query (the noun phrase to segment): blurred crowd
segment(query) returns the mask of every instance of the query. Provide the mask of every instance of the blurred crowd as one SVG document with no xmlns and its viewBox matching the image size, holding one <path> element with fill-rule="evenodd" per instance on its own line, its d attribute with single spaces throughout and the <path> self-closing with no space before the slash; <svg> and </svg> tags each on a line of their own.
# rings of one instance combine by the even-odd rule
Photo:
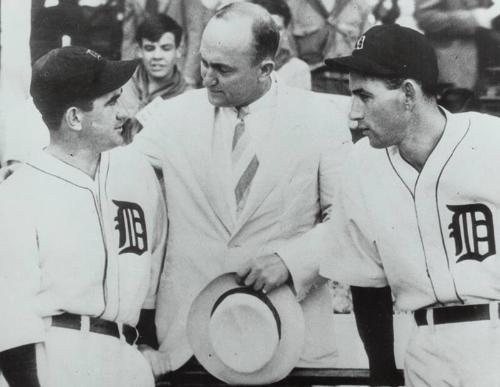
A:
<svg viewBox="0 0 500 387">
<path fill-rule="evenodd" d="M 348 94 L 347 80 L 345 76 L 327 69 L 323 62 L 325 58 L 345 55 L 351 52 L 358 36 L 374 24 L 398 23 L 419 28 L 431 39 L 438 55 L 441 75 L 440 80 L 440 103 L 452 111 L 485 110 L 496 113 L 496 99 L 500 97 L 498 84 L 500 61 L 500 5 L 492 0 L 284 0 L 254 1 L 270 10 L 282 31 L 282 41 L 277 60 L 277 68 L 285 82 L 295 86 L 327 93 Z M 207 21 L 216 10 L 229 2 L 228 0 L 32 0 L 31 60 L 35 60 L 52 48 L 69 44 L 89 47 L 112 59 L 141 57 L 146 63 L 143 44 L 137 34 L 140 25 L 146 22 L 151 24 L 158 15 L 166 15 L 179 26 L 180 38 L 175 44 L 176 54 L 172 56 L 170 66 L 180 71 L 188 89 L 201 87 L 199 47 L 202 32 Z"/>
</svg>

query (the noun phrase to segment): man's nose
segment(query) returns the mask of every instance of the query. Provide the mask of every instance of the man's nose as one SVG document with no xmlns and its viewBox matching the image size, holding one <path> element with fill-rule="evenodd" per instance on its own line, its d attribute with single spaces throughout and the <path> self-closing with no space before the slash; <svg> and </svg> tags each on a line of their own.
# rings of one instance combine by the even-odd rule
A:
<svg viewBox="0 0 500 387">
<path fill-rule="evenodd" d="M 123 122 L 127 119 L 130 118 L 126 111 L 125 107 L 120 104 L 118 104 L 116 114 L 116 119 Z"/>
<path fill-rule="evenodd" d="M 206 69 L 206 70 L 202 72 L 203 84 L 204 87 L 211 87 L 217 85 L 218 80 L 217 79 L 216 75 L 213 70 L 209 69 Z"/>
<path fill-rule="evenodd" d="M 363 112 L 361 104 L 358 100 L 357 98 L 353 97 L 349 114 L 349 119 L 352 121 L 358 121 L 362 119 L 363 117 Z"/>
<path fill-rule="evenodd" d="M 153 57 L 156 58 L 160 58 L 161 56 L 161 47 L 155 47 L 154 51 L 153 52 Z"/>
</svg>

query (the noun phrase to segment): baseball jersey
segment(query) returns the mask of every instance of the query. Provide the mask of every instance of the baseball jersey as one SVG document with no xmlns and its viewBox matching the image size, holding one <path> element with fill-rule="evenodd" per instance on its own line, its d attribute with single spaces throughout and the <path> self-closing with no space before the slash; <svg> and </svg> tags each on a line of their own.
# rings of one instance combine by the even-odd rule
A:
<svg viewBox="0 0 500 387">
<path fill-rule="evenodd" d="M 2 291 L 0 326 L 0 351 L 13 347 L 44 340 L 44 317 L 66 312 L 83 315 L 97 316 L 107 320 L 136 325 L 142 307 L 153 308 L 159 273 L 163 264 L 166 234 L 166 211 L 160 187 L 153 170 L 145 158 L 127 147 L 102 153 L 95 178 L 91 178 L 83 172 L 43 151 L 0 185 L 0 288 L 9 292 Z"/>
<path fill-rule="evenodd" d="M 476 113 L 451 114 L 446 112 L 447 123 L 442 137 L 428 158 L 420 173 L 402 158 L 397 147 L 382 149 L 371 148 L 366 138 L 358 143 L 347 161 L 333 206 L 333 217 L 307 241 L 308 251 L 292 251 L 300 245 L 288 247 L 287 254 L 320 255 L 322 259 L 320 274 L 347 283 L 360 286 L 381 287 L 389 284 L 396 298 L 396 306 L 403 310 L 415 310 L 424 306 L 487 302 L 500 299 L 500 260 L 495 246 L 500 239 L 500 182 L 497 169 L 500 165 L 500 118 Z"/>
</svg>

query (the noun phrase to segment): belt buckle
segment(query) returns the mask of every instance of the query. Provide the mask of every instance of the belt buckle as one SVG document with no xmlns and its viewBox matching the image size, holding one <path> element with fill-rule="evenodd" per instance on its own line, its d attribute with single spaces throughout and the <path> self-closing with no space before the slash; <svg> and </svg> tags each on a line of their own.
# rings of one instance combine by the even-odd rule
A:
<svg viewBox="0 0 500 387">
<path fill-rule="evenodd" d="M 121 324 L 121 328 L 122 334 L 128 344 L 132 345 L 132 346 L 136 344 L 139 338 L 139 333 L 136 327 L 126 324 Z M 134 333 L 134 336 L 130 343 L 128 342 L 128 338 L 126 333 L 126 329 L 127 330 Z"/>
<path fill-rule="evenodd" d="M 139 333 L 136 327 L 132 326 L 133 329 L 135 334 L 135 339 L 134 337 L 132 344 L 130 345 L 136 345 L 137 342 L 139 338 Z"/>
</svg>

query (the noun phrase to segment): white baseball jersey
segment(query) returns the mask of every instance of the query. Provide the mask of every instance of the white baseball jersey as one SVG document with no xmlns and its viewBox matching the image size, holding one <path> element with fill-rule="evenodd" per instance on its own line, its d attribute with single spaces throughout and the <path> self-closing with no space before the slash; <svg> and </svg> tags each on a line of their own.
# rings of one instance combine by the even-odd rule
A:
<svg viewBox="0 0 500 387">
<path fill-rule="evenodd" d="M 0 351 L 29 343 L 44 341 L 47 334 L 45 317 L 67 312 L 82 315 L 88 315 L 135 326 L 142 307 L 152 308 L 164 254 L 166 235 L 166 212 L 160 187 L 152 168 L 143 156 L 126 147 L 103 153 L 94 179 L 77 169 L 43 152 L 0 185 L 0 289 L 9 288 L 8 297 L 4 291 L 0 300 L 2 315 L 0 319 Z"/>
<path fill-rule="evenodd" d="M 356 145 L 345 165 L 345 169 L 333 209 L 334 216 L 305 241 L 308 250 L 300 249 L 300 241 L 279 253 L 285 254 L 322 255 L 323 263 L 320 271 L 322 275 L 353 285 L 379 287 L 389 284 L 395 296 L 397 307 L 404 310 L 412 310 L 431 305 L 487 302 L 491 300 L 500 300 L 500 260 L 496 250 L 500 237 L 500 185 L 498 176 L 500 163 L 500 118 L 476 113 L 447 114 L 447 124 L 442 137 L 429 157 L 420 174 L 401 157 L 396 147 L 381 150 L 372 148 L 365 139 Z"/>
<path fill-rule="evenodd" d="M 397 148 L 373 149 L 365 139 L 356 145 L 345 166 L 335 199 L 331 220 L 315 230 L 315 235 L 305 235 L 308 239 L 279 252 L 288 255 L 301 254 L 304 259 L 310 259 L 310 255 L 320 255 L 323 259 L 319 274 L 354 285 L 376 287 L 390 285 L 398 308 L 412 311 L 423 307 L 462 304 L 489 304 L 491 320 L 433 325 L 431 316 L 427 324 L 414 329 L 405 357 L 405 385 L 438 387 L 451 386 L 498 386 L 500 379 L 500 322 L 498 318 L 498 302 L 500 298 L 500 261 L 497 249 L 500 237 L 500 118 L 477 113 L 447 114 L 447 124 L 442 136 L 419 173 L 402 158 Z M 300 248 L 304 243 L 309 247 L 305 250 Z"/>
</svg>

